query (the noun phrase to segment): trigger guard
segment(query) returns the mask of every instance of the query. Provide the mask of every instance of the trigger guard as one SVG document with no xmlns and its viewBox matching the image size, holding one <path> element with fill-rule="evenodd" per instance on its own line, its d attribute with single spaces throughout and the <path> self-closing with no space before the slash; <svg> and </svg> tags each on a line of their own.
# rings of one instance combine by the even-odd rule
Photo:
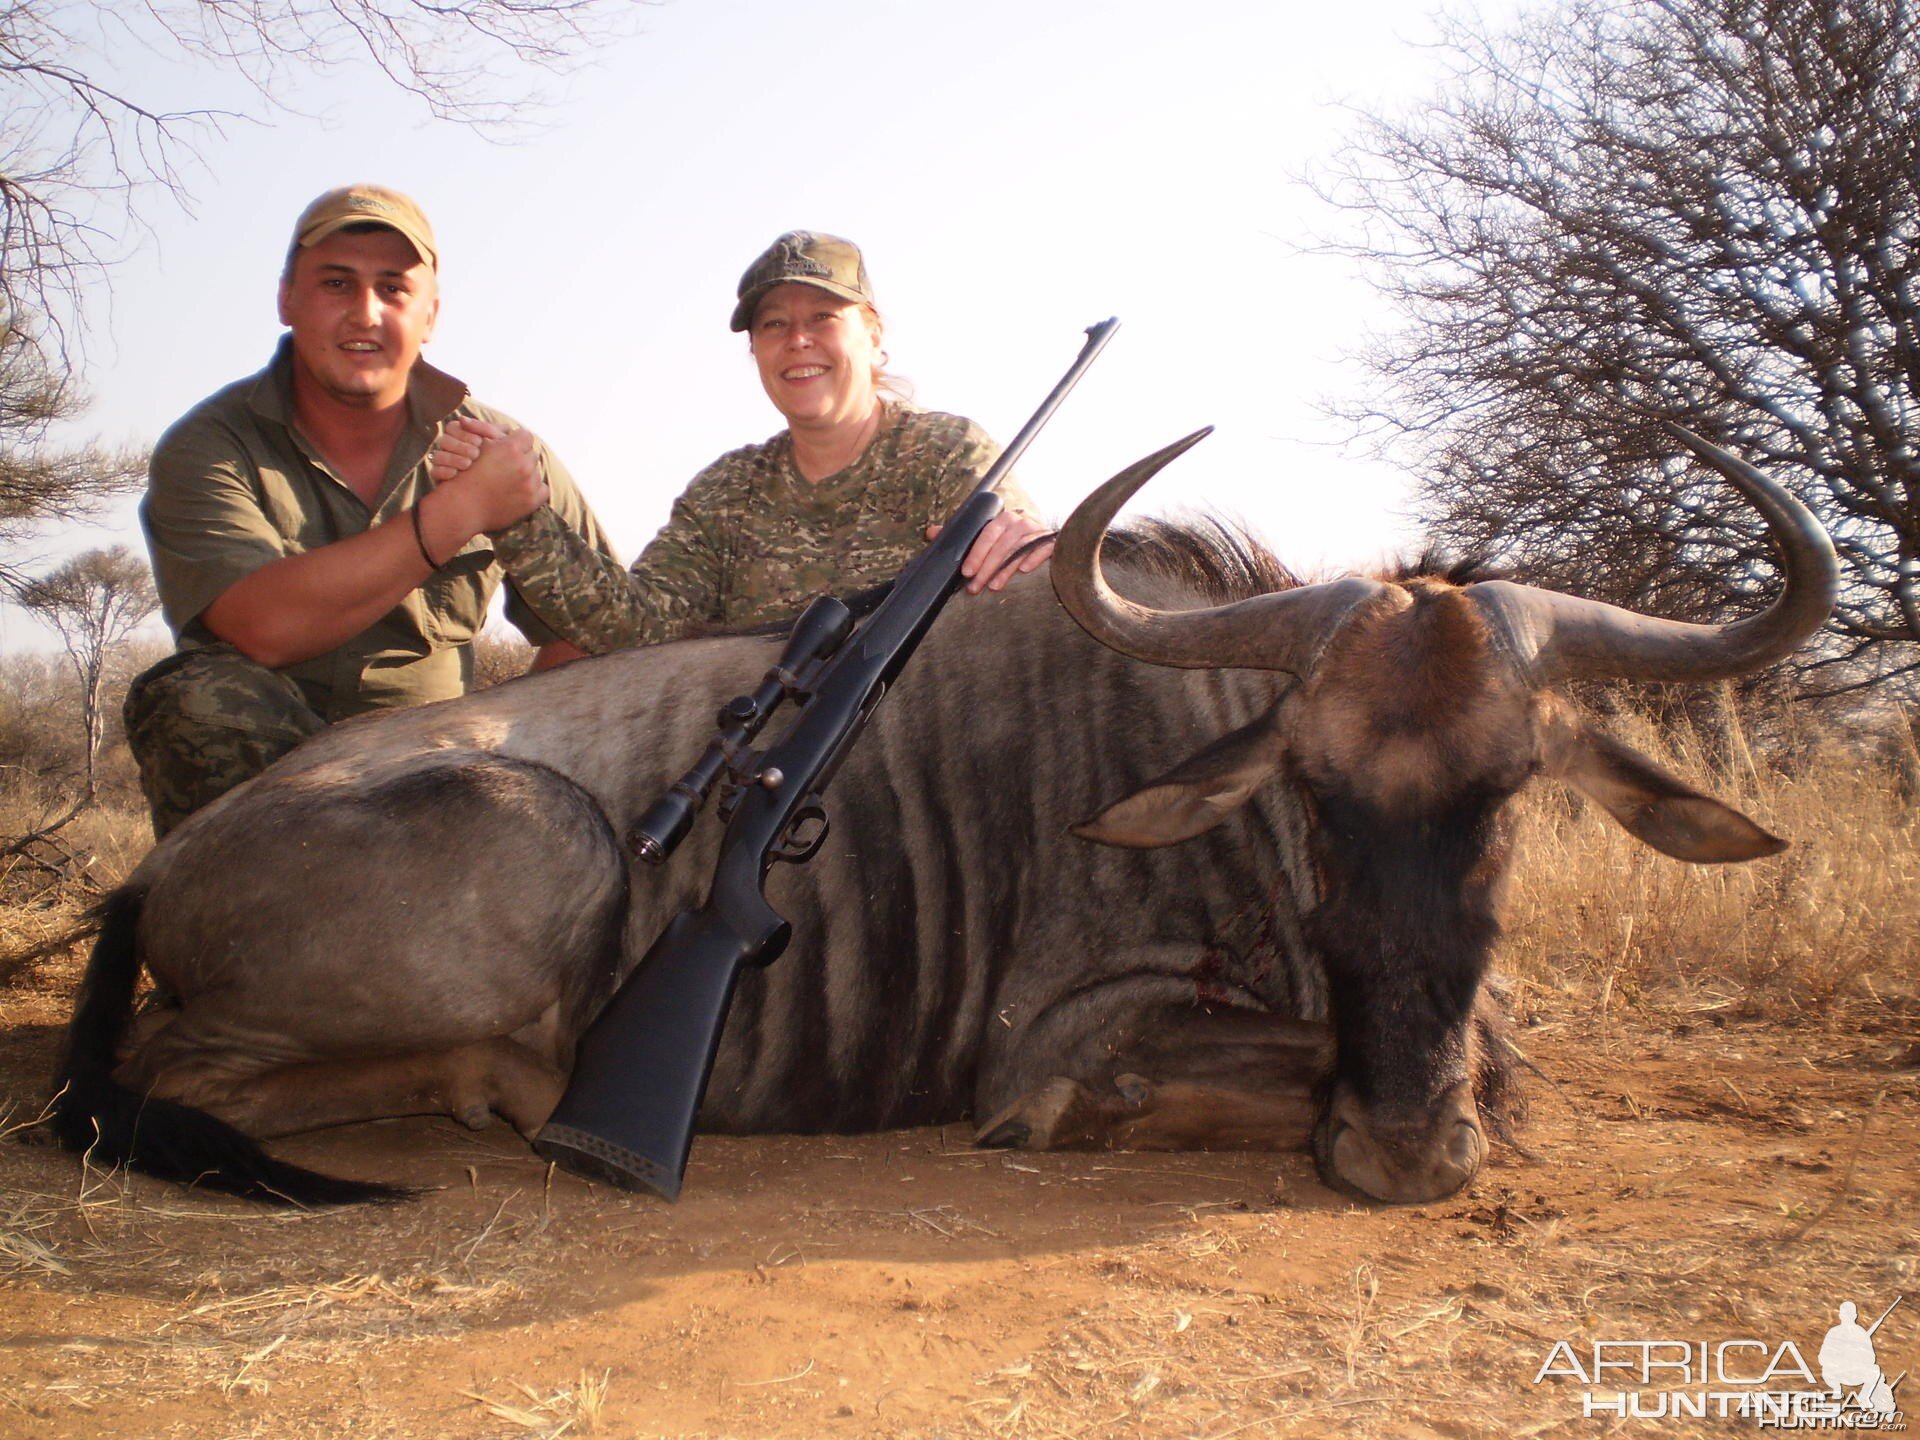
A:
<svg viewBox="0 0 1920 1440">
<path fill-rule="evenodd" d="M 807 862 L 817 853 L 829 833 L 830 822 L 823 808 L 817 804 L 807 804 L 798 811 L 783 843 L 772 852 L 773 861 L 798 864 Z M 803 840 L 798 838 L 798 833 L 807 822 L 817 822 L 817 829 Z"/>
</svg>

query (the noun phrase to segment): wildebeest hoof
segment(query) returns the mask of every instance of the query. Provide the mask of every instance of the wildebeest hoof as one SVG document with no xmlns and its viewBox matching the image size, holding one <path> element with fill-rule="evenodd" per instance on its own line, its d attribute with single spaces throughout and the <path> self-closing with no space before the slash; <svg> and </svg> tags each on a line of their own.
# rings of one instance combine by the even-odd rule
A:
<svg viewBox="0 0 1920 1440">
<path fill-rule="evenodd" d="M 983 1130 L 975 1136 L 974 1145 L 985 1148 L 1025 1148 L 1031 1138 L 1031 1127 L 1024 1119 L 1013 1117 Z"/>
<path fill-rule="evenodd" d="M 1129 1108 L 1137 1110 L 1143 1107 L 1153 1095 L 1154 1085 L 1152 1081 L 1142 1076 L 1130 1073 L 1117 1076 L 1114 1082 L 1116 1090 Z"/>
<path fill-rule="evenodd" d="M 465 1055 L 473 1070 L 452 1087 L 458 1096 L 451 1112 L 464 1124 L 476 1130 L 488 1125 L 497 1114 L 529 1140 L 542 1127 L 558 1103 L 565 1086 L 565 1076 L 513 1039 L 501 1038 L 470 1049 Z"/>
<path fill-rule="evenodd" d="M 1086 1088 L 1068 1077 L 1053 1077 L 991 1119 L 976 1135 L 974 1144 L 987 1147 L 1049 1150 L 1083 1144 L 1094 1138 L 1101 1121 L 1101 1108 Z"/>
</svg>

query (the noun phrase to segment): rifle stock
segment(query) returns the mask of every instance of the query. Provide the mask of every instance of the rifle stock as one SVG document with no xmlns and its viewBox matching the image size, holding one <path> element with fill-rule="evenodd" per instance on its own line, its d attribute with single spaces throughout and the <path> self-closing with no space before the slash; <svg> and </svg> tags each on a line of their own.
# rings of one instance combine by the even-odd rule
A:
<svg viewBox="0 0 1920 1440">
<path fill-rule="evenodd" d="M 571 1082 L 560 1104 L 534 1142 L 537 1153 L 571 1171 L 628 1189 L 645 1188 L 670 1201 L 678 1198 L 700 1106 L 738 978 L 748 964 L 769 964 L 786 946 L 791 928 L 760 896 L 756 879 L 736 905 L 710 897 L 701 908 L 678 913 L 580 1040 Z"/>
<path fill-rule="evenodd" d="M 535 1142 L 536 1151 L 564 1168 L 629 1189 L 648 1189 L 671 1201 L 678 1196 L 697 1118 L 736 984 L 745 966 L 775 961 L 790 939 L 791 927 L 766 902 L 761 889 L 771 861 L 809 859 L 826 831 L 820 795 L 961 579 L 961 565 L 978 536 L 1002 509 L 994 487 L 1107 341 L 1118 321 L 1096 325 L 1072 368 L 926 549 L 904 568 L 884 600 L 846 644 L 804 642 L 803 632 L 826 632 L 820 600 L 796 626 L 795 637 L 756 697 L 784 691 L 803 705 L 795 721 L 764 755 L 750 755 L 733 769 L 740 791 L 724 837 L 712 887 L 700 907 L 676 915 L 582 1037 L 567 1091 Z M 676 801 L 667 827 L 636 826 L 635 846 L 641 857 L 658 863 L 687 828 L 689 813 Z M 703 798 L 715 767 L 704 760 L 675 790 Z M 745 696 L 734 704 L 763 718 L 767 706 Z M 803 842 L 796 831 L 811 818 L 821 828 Z M 727 732 L 731 707 L 721 714 Z"/>
</svg>

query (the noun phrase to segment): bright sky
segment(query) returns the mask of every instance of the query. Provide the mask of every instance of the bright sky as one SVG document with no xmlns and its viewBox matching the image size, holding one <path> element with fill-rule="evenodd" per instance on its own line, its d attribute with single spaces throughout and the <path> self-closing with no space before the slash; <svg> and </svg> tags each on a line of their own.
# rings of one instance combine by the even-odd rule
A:
<svg viewBox="0 0 1920 1440">
<path fill-rule="evenodd" d="M 978 0 L 956 6 L 866 0 L 671 0 L 645 12 L 644 30 L 571 80 L 548 133 L 512 148 L 421 117 L 418 106 L 367 72 L 314 82 L 271 127 L 240 125 L 206 143 L 191 216 L 153 207 L 157 236 L 116 271 L 94 372 L 89 432 L 145 445 L 202 397 L 263 365 L 275 343 L 274 282 L 294 215 L 320 190 L 362 178 L 406 189 L 428 210 L 442 244 L 442 320 L 427 357 L 546 437 L 574 473 L 627 559 L 647 542 L 688 478 L 719 453 L 781 428 L 727 319 L 739 273 L 780 231 L 801 227 L 847 235 L 863 246 L 888 328 L 888 350 L 924 406 L 967 414 L 1004 441 L 1017 430 L 1077 352 L 1085 326 L 1117 314 L 1122 330 L 1019 467 L 1024 484 L 1056 519 L 1114 470 L 1207 423 L 1217 432 L 1144 493 L 1146 511 L 1198 506 L 1243 516 L 1297 569 L 1365 565 L 1412 543 L 1404 477 L 1367 460 L 1315 406 L 1361 384 L 1345 354 L 1388 318 L 1349 261 L 1305 252 L 1338 223 L 1297 180 L 1330 157 L 1352 124 L 1345 105 L 1411 103 L 1436 80 L 1428 0 L 1359 0 L 1325 9 L 1250 0 Z M 112 526 L 58 537 L 63 550 L 140 541 L 130 502 Z M 0 617 L 0 646 L 39 648 L 31 621 Z M 163 103 L 208 103 L 207 81 L 186 78 Z"/>
</svg>

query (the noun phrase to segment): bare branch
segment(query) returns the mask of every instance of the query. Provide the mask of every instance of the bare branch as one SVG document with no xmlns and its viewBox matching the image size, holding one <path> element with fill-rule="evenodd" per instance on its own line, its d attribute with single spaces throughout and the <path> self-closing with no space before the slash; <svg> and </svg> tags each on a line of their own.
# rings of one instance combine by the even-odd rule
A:
<svg viewBox="0 0 1920 1440">
<path fill-rule="evenodd" d="M 145 476 L 145 455 L 139 452 L 110 450 L 97 446 L 63 447 L 48 444 L 50 426 L 78 414 L 85 400 L 72 380 L 54 370 L 41 346 L 22 330 L 0 328 L 0 599 L 18 599 L 30 581 L 27 571 L 36 563 L 26 548 L 32 536 L 45 527 L 90 518 L 109 500 L 137 486 Z"/>
<path fill-rule="evenodd" d="M 470 0 L 438 5 L 415 0 L 299 0 L 270 6 L 255 0 L 149 0 L 138 8 L 67 7 L 54 0 L 0 0 L 0 321 L 31 313 L 45 321 L 49 356 L 64 363 L 79 332 L 83 296 L 144 227 L 148 203 L 188 204 L 188 178 L 226 122 L 265 119 L 282 112 L 307 78 L 367 67 L 419 100 L 428 113 L 506 140 L 536 132 L 551 110 L 547 85 L 631 29 L 640 0 Z M 110 52 L 144 50 L 163 60 L 242 80 L 255 102 L 241 111 L 160 105 L 135 92 L 156 83 L 143 66 L 138 83 L 113 81 Z"/>
</svg>

